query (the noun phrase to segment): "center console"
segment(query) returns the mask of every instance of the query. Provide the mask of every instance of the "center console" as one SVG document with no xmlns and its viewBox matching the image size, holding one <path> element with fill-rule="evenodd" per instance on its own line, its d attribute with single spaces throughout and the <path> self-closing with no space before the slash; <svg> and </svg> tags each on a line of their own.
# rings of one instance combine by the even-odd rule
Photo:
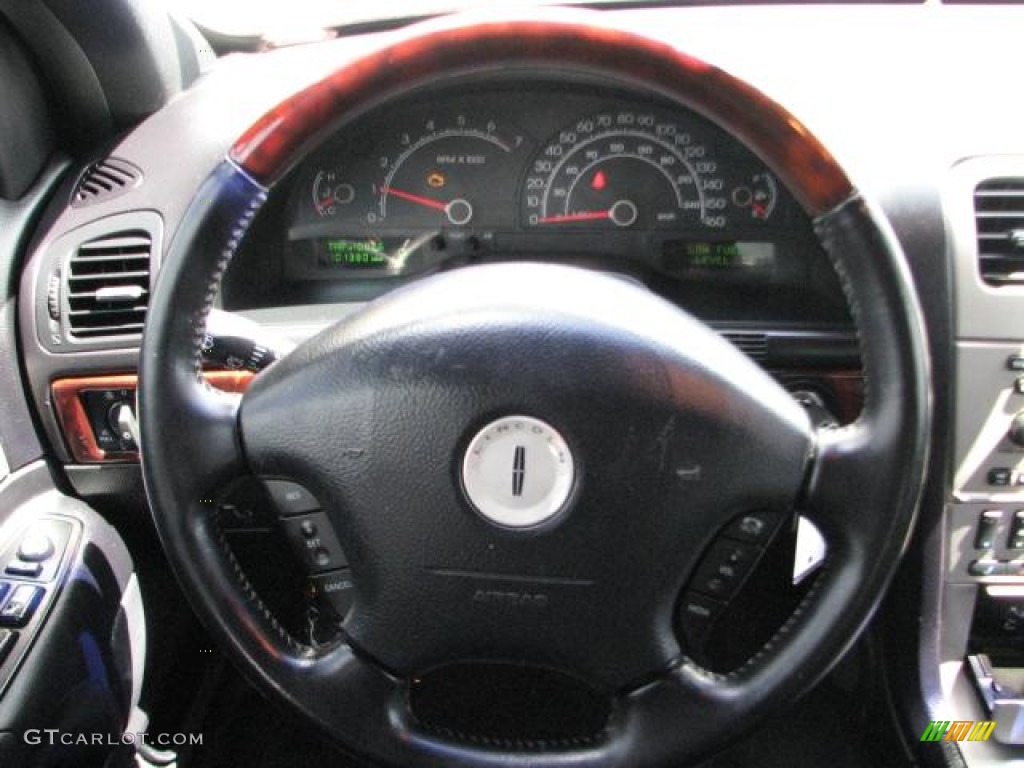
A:
<svg viewBox="0 0 1024 768">
<path fill-rule="evenodd" d="M 989 723 L 983 727 L 962 728 L 945 741 L 956 741 L 968 766 L 1024 765 L 1024 157 L 988 157 L 966 160 L 955 167 L 945 201 L 955 257 L 956 313 L 956 387 L 955 446 L 952 487 L 946 504 L 940 630 L 942 700 L 933 706 L 932 716 L 951 723 Z"/>
</svg>

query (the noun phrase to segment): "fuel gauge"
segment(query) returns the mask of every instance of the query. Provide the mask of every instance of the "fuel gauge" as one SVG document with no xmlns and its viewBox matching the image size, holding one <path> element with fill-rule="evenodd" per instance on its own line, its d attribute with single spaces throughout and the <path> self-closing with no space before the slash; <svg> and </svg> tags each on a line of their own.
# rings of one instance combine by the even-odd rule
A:
<svg viewBox="0 0 1024 768">
<path fill-rule="evenodd" d="M 732 201 L 736 206 L 749 210 L 750 217 L 757 220 L 768 220 L 775 210 L 778 194 L 776 181 L 770 173 L 764 172 L 752 176 L 749 182 L 733 189 L 732 196 Z"/>
</svg>

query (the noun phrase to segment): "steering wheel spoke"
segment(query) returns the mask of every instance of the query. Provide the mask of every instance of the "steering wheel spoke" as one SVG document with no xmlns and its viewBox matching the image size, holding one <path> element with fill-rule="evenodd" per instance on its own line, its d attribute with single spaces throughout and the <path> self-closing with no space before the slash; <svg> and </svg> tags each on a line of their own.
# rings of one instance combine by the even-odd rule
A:
<svg viewBox="0 0 1024 768">
<path fill-rule="evenodd" d="M 832 550 L 847 546 L 862 533 L 864 520 L 872 514 L 872 507 L 886 491 L 877 487 L 878 469 L 871 456 L 873 441 L 870 428 L 862 420 L 842 428 L 827 428 L 818 430 L 816 438 L 816 453 L 808 478 L 808 484 L 801 510 L 819 528 Z"/>
</svg>

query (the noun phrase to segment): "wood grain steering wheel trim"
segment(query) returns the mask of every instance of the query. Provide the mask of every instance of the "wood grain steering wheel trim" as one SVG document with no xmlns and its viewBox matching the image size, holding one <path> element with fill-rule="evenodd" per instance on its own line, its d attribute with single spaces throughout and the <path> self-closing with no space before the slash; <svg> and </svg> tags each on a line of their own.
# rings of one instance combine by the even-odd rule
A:
<svg viewBox="0 0 1024 768">
<path fill-rule="evenodd" d="M 422 27 L 393 45 L 360 58 L 285 100 L 258 120 L 230 149 L 230 158 L 260 183 L 268 186 L 282 176 L 317 141 L 336 126 L 339 116 L 357 114 L 390 95 L 462 72 L 521 64 L 587 71 L 638 83 L 693 108 L 732 132 L 765 160 L 813 217 L 828 212 L 852 194 L 852 185 L 832 156 L 798 120 L 759 91 L 722 70 L 657 41 L 609 27 L 595 26 L 592 14 L 585 25 L 572 20 L 572 13 L 541 20 L 486 21 L 443 20 L 425 35 Z"/>
</svg>

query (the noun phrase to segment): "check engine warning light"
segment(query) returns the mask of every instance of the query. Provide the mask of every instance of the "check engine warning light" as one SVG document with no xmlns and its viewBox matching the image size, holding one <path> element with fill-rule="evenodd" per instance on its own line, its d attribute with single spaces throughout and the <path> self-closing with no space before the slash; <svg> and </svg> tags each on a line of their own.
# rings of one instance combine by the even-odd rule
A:
<svg viewBox="0 0 1024 768">
<path fill-rule="evenodd" d="M 434 189 L 440 189 L 444 187 L 446 183 L 446 178 L 444 174 L 436 171 L 428 175 L 427 180 L 428 186 Z"/>
</svg>

